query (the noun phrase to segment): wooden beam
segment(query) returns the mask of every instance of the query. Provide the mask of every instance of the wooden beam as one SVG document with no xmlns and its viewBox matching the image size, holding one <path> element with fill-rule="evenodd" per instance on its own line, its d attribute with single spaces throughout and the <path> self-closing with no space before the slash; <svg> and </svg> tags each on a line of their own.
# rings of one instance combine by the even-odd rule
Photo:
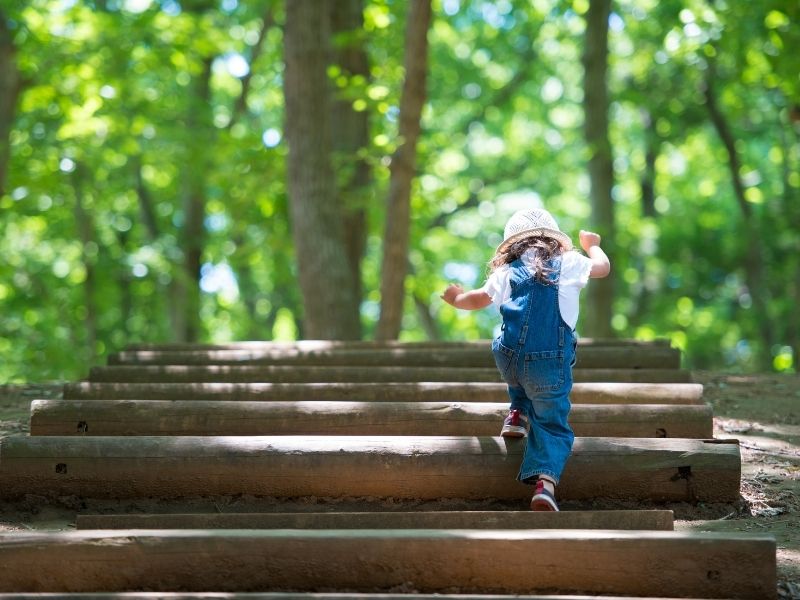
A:
<svg viewBox="0 0 800 600">
<path fill-rule="evenodd" d="M 94 401 L 36 400 L 31 403 L 30 435 L 81 435 L 104 436 L 147 435 L 415 435 L 451 435 L 484 436 L 497 435 L 508 410 L 508 403 L 427 402 L 229 401 L 196 401 L 104 400 Z M 569 419 L 576 436 L 713 438 L 712 408 L 706 405 L 588 405 L 574 404 Z"/>
<path fill-rule="evenodd" d="M 281 592 L 267 592 L 261 593 L 245 592 L 120 592 L 118 593 L 70 593 L 0 594 L 0 600 L 510 600 L 509 595 L 485 594 L 447 594 L 357 593 Z M 545 595 L 513 594 L 513 600 L 599 600 L 597 595 Z M 666 598 L 617 596 L 602 595 L 602 600 L 671 600 Z"/>
<path fill-rule="evenodd" d="M 673 531 L 673 513 L 669 510 L 609 510 L 605 511 L 566 511 L 550 513 L 523 511 L 453 511 L 289 513 L 131 514 L 86 514 L 77 516 L 77 529 L 315 529 L 581 529 L 652 530 Z"/>
<path fill-rule="evenodd" d="M 91 368 L 89 379 L 95 382 L 162 382 L 185 383 L 211 382 L 246 383 L 271 382 L 275 383 L 334 382 L 499 382 L 500 378 L 497 369 L 438 367 L 364 367 L 342 366 L 335 367 L 253 366 L 240 365 L 232 366 L 143 365 L 139 366 L 100 366 Z M 690 381 L 690 372 L 673 369 L 574 369 L 573 374 L 575 382 L 628 382 L 681 383 Z"/>
<path fill-rule="evenodd" d="M 338 589 L 371 592 L 403 585 L 424 593 L 447 592 L 457 587 L 461 593 L 527 593 L 556 590 L 587 594 L 659 595 L 668 589 L 671 596 L 714 598 L 774 598 L 776 586 L 775 539 L 769 536 L 699 533 L 563 530 L 297 530 L 135 530 L 0 534 L 0 592 L 72 592 L 150 590 L 225 591 Z"/>
<path fill-rule="evenodd" d="M 387 497 L 421 499 L 444 498 L 481 499 L 491 498 L 529 500 L 530 487 L 515 481 L 525 442 L 497 437 L 323 436 L 143 437 L 9 437 L 0 439 L 0 498 L 20 498 L 26 494 L 112 498 L 204 496 L 244 494 L 279 497 Z M 737 443 L 677 439 L 577 438 L 558 490 L 561 499 L 611 498 L 635 500 L 733 502 L 739 498 L 740 456 Z"/>
<path fill-rule="evenodd" d="M 0 594 L 0 600 L 168 600 L 510 600 L 509 595 L 485 594 L 433 594 L 373 593 L 343 593 L 331 592 L 327 593 L 311 592 L 306 593 L 296 592 L 266 592 L 262 593 L 246 592 L 239 593 L 233 592 L 220 593 L 212 592 L 122 592 L 118 593 L 97 593 L 83 594 L 79 593 L 35 594 Z M 599 600 L 597 595 L 545 595 L 513 594 L 513 600 Z M 617 596 L 602 595 L 602 600 L 671 600 L 666 598 Z"/>
<path fill-rule="evenodd" d="M 508 402 L 507 386 L 502 383 L 419 382 L 415 383 L 253 383 L 145 383 L 77 382 L 64 385 L 64 399 L 103 400 L 125 399 L 158 400 L 285 401 L 346 401 L 395 402 L 399 401 Z M 662 384 L 656 383 L 575 383 L 570 396 L 573 404 L 703 404 L 703 388 L 701 384 L 687 383 Z"/>
<path fill-rule="evenodd" d="M 148 350 L 126 351 L 111 354 L 108 359 L 109 365 L 241 365 L 346 366 L 386 366 L 494 368 L 494 362 L 488 347 L 459 347 L 440 350 L 420 347 L 321 349 L 283 348 L 196 350 Z M 680 351 L 664 346 L 620 346 L 607 347 L 587 346 L 578 351 L 576 368 L 633 368 L 678 369 L 680 365 Z"/>
<path fill-rule="evenodd" d="M 458 341 L 444 340 L 440 341 L 428 340 L 411 342 L 388 340 L 384 341 L 364 340 L 341 341 L 335 340 L 302 340 L 281 342 L 257 340 L 212 344 L 188 343 L 133 343 L 126 346 L 124 351 L 186 351 L 209 350 L 277 350 L 325 351 L 332 350 L 402 348 L 417 349 L 446 349 L 479 348 L 489 350 L 492 342 L 491 338 L 478 340 Z M 639 348 L 662 347 L 671 347 L 671 341 L 663 338 L 648 341 L 623 338 L 581 338 L 577 339 L 579 348 L 590 347 L 635 347 Z"/>
</svg>

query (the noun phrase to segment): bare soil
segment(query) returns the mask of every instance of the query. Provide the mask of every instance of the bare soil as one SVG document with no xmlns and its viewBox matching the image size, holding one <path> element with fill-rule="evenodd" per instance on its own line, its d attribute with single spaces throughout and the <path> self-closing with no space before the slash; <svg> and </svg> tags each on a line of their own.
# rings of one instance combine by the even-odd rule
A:
<svg viewBox="0 0 800 600">
<path fill-rule="evenodd" d="M 737 438 L 740 443 L 742 459 L 741 505 L 736 512 L 719 519 L 689 519 L 676 522 L 676 529 L 692 529 L 701 531 L 769 533 L 776 538 L 779 582 L 778 593 L 780 598 L 800 599 L 800 375 L 726 375 L 709 372 L 694 372 L 694 381 L 704 384 L 704 396 L 714 409 L 714 433 L 717 438 Z"/>
<path fill-rule="evenodd" d="M 693 380 L 704 385 L 706 400 L 714 407 L 715 437 L 739 439 L 743 462 L 740 500 L 732 504 L 673 504 L 665 505 L 600 502 L 586 503 L 562 503 L 562 509 L 611 508 L 669 508 L 675 512 L 677 530 L 766 533 L 774 536 L 777 542 L 778 578 L 778 597 L 800 599 L 800 375 L 734 375 L 711 372 L 693 372 Z M 350 510 L 517 510 L 521 508 L 502 502 L 423 501 L 413 502 L 386 499 L 344 498 L 306 498 L 289 502 L 280 499 L 237 497 L 187 499 L 181 503 L 167 502 L 92 501 L 73 497 L 55 499 L 29 496 L 22 503 L 0 504 L 0 532 L 35 530 L 56 531 L 74 529 L 77 515 L 83 513 L 142 512 L 212 512 Z M 60 397 L 60 385 L 49 384 L 33 386 L 0 386 L 0 437 L 26 435 L 29 431 L 29 407 L 31 399 Z"/>
</svg>

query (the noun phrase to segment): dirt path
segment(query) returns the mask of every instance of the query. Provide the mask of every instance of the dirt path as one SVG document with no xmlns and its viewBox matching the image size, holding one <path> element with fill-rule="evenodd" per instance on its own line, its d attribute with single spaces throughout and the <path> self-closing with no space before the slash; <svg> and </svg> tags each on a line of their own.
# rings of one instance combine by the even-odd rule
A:
<svg viewBox="0 0 800 600">
<path fill-rule="evenodd" d="M 742 453 L 742 497 L 737 505 L 669 505 L 676 512 L 676 530 L 769 533 L 777 540 L 779 598 L 800 598 L 800 375 L 762 375 L 738 376 L 707 372 L 694 372 L 694 380 L 705 385 L 705 398 L 713 405 L 715 417 L 715 438 L 738 438 Z M 204 500 L 177 506 L 153 502 L 151 506 L 117 503 L 87 504 L 76 498 L 65 498 L 56 506 L 42 498 L 30 497 L 26 502 L 12 506 L 0 506 L 0 531 L 45 530 L 61 530 L 74 528 L 76 515 L 81 512 L 109 511 L 188 512 L 215 510 L 234 511 L 257 510 L 275 511 L 286 510 L 280 501 L 265 499 L 218 499 L 212 504 Z M 59 397 L 60 389 L 57 385 L 26 386 L 0 386 L 0 436 L 27 435 L 30 399 Z M 465 509 L 479 507 L 451 506 L 435 506 L 428 502 L 409 507 L 390 502 L 375 502 L 371 507 L 357 507 L 385 510 Z M 294 510 L 314 510 L 318 503 L 335 503 L 340 510 L 353 500 L 314 499 L 305 507 L 292 506 Z M 608 504 L 594 503 L 596 508 L 615 508 Z M 499 505 L 480 508 L 513 508 Z M 564 508 L 590 508 L 577 505 Z"/>
<path fill-rule="evenodd" d="M 761 375 L 737 376 L 706 372 L 694 372 L 694 380 L 704 385 L 704 397 L 713 405 L 715 417 L 715 438 L 737 438 L 740 442 L 742 457 L 742 504 L 735 513 L 722 519 L 676 522 L 676 528 L 709 531 L 753 532 L 773 534 L 777 542 L 779 598 L 800 598 L 800 375 Z"/>
</svg>

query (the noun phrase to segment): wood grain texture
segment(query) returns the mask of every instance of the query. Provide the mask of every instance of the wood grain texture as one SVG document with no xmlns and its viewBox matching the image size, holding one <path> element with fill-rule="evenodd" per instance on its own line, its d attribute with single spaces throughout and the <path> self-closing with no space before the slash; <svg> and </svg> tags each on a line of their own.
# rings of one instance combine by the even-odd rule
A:
<svg viewBox="0 0 800 600">
<path fill-rule="evenodd" d="M 175 342 L 147 343 L 133 343 L 126 345 L 125 351 L 137 351 L 141 350 L 154 351 L 235 350 L 280 350 L 299 351 L 325 351 L 347 349 L 421 348 L 447 350 L 469 348 L 480 348 L 489 351 L 492 339 L 485 339 L 456 341 L 444 340 L 401 341 L 391 340 L 378 341 L 374 340 L 315 340 L 305 339 L 294 341 L 274 341 L 254 340 L 212 344 Z M 578 339 L 578 347 L 599 347 L 603 348 L 620 346 L 641 348 L 660 347 L 671 347 L 671 341 L 665 337 L 648 341 L 623 338 L 594 338 L 582 337 Z"/>
<path fill-rule="evenodd" d="M 117 399 L 166 400 L 216 400 L 239 401 L 257 400 L 278 401 L 404 401 L 489 402 L 508 402 L 507 386 L 500 382 L 492 383 L 426 382 L 404 383 L 225 383 L 140 383 L 88 382 L 65 383 L 64 399 L 105 400 Z M 703 386 L 695 383 L 578 383 L 574 384 L 570 397 L 573 404 L 612 404 L 625 403 L 648 404 L 703 404 Z"/>
<path fill-rule="evenodd" d="M 147 435 L 448 435 L 483 436 L 497 435 L 508 410 L 508 403 L 420 402 L 232 401 L 196 401 L 98 400 L 94 401 L 36 400 L 31 403 L 31 435 L 80 435 L 103 436 Z M 713 436 L 713 420 L 710 405 L 572 405 L 569 420 L 576 436 L 709 438 Z"/>
<path fill-rule="evenodd" d="M 404 498 L 527 499 L 531 489 L 515 480 L 524 447 L 522 441 L 497 437 L 323 436 L 143 437 L 11 437 L 0 440 L 0 498 L 18 498 L 28 494 L 113 498 L 205 496 L 245 494 L 280 497 L 316 496 L 320 497 L 367 496 Z M 577 438 L 558 490 L 562 499 L 610 498 L 640 500 L 734 502 L 739 496 L 740 460 L 738 444 L 699 440 L 623 438 Z"/>
<path fill-rule="evenodd" d="M 132 350 L 111 354 L 108 359 L 109 365 L 244 365 L 387 366 L 437 366 L 485 368 L 495 368 L 489 345 L 443 349 L 418 347 L 305 349 L 301 348 L 281 348 L 166 350 Z M 577 353 L 577 368 L 641 368 L 676 369 L 680 367 L 680 351 L 666 346 L 620 346 L 582 346 Z"/>
<path fill-rule="evenodd" d="M 422 529 L 600 529 L 673 531 L 673 513 L 669 510 L 610 510 L 605 511 L 565 511 L 548 513 L 525 511 L 436 511 L 414 512 L 357 512 L 294 513 L 128 514 L 95 514 L 77 515 L 77 529 Z"/>
<path fill-rule="evenodd" d="M 0 534 L 0 592 L 60 592 L 154 590 L 229 591 L 342 589 L 356 591 L 376 591 L 410 583 L 418 592 L 433 593 L 456 587 L 463 593 L 527 593 L 556 590 L 565 592 L 655 596 L 669 590 L 672 596 L 715 598 L 774 598 L 776 584 L 775 539 L 763 536 L 662 532 L 535 530 L 281 530 L 138 530 Z"/>
<path fill-rule="evenodd" d="M 96 382 L 172 382 L 177 383 L 222 382 L 256 383 L 351 382 L 501 382 L 497 368 L 421 367 L 384 366 L 374 367 L 342 366 L 261 366 L 233 365 L 139 365 L 94 366 L 89 372 L 89 380 Z M 621 382 L 688 383 L 691 378 L 689 371 L 674 369 L 582 369 L 576 368 L 573 372 L 574 382 Z"/>
</svg>

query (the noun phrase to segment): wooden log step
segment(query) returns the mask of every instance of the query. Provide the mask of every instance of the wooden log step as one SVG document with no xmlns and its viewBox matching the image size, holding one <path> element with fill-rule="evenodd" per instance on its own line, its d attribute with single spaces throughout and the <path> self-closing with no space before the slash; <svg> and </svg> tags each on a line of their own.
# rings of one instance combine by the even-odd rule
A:
<svg viewBox="0 0 800 600">
<path fill-rule="evenodd" d="M 70 593 L 0 594 L 0 600 L 38 600 L 42 599 L 71 600 L 675 600 L 661 596 L 654 597 L 606 595 L 546 594 L 462 594 L 458 593 L 450 594 L 436 593 L 432 594 L 410 593 L 387 593 L 379 592 L 369 593 L 347 592 L 205 592 L 133 592 L 99 593 Z"/>
<path fill-rule="evenodd" d="M 489 347 L 470 347 L 439 349 L 401 347 L 403 348 L 309 350 L 280 348 L 250 349 L 194 350 L 177 351 L 163 350 L 146 350 L 118 352 L 110 355 L 107 362 L 111 365 L 231 365 L 362 366 L 464 367 L 483 368 L 496 368 Z M 576 368 L 661 368 L 678 369 L 680 365 L 680 351 L 666 346 L 622 346 L 594 347 L 581 348 L 577 355 Z"/>
<path fill-rule="evenodd" d="M 122 383 L 78 382 L 65 384 L 64 399 L 104 400 L 123 399 L 160 400 L 208 400 L 241 401 L 263 400 L 276 401 L 372 401 L 376 402 L 415 401 L 508 402 L 507 386 L 502 383 L 419 382 L 415 383 L 195 383 L 186 384 L 166 383 Z M 608 383 L 575 383 L 569 398 L 575 404 L 613 404 L 624 403 L 647 404 L 704 404 L 702 384 L 686 383 Z"/>
<path fill-rule="evenodd" d="M 103 436 L 157 435 L 209 435 L 213 436 L 258 435 L 438 435 L 490 436 L 498 434 L 502 421 L 508 413 L 508 403 L 292 401 L 160 401 L 138 400 L 94 401 L 36 400 L 31 403 L 30 434 L 36 436 L 80 435 Z M 707 405 L 589 405 L 573 404 L 569 420 L 576 435 L 600 437 L 650 437 L 713 438 L 713 419 L 711 407 Z"/>
<path fill-rule="evenodd" d="M 211 382 L 236 383 L 298 383 L 327 382 L 331 383 L 364 382 L 500 382 L 500 377 L 497 369 L 438 367 L 367 367 L 339 366 L 335 367 L 253 366 L 240 365 L 230 366 L 143 365 L 139 366 L 100 366 L 91 368 L 89 380 L 97 382 L 157 382 L 188 383 Z M 673 369 L 574 369 L 574 382 L 634 382 L 686 383 L 690 381 L 689 371 Z"/>
<path fill-rule="evenodd" d="M 504 594 L 477 594 L 361 593 L 350 592 L 346 593 L 334 592 L 325 593 L 313 592 L 308 593 L 294 592 L 266 592 L 260 593 L 248 592 L 242 593 L 226 592 L 121 592 L 119 593 L 36 593 L 32 594 L 18 593 L 0 594 L 0 600 L 158 600 L 670 600 L 666 598 L 618 596 L 576 595 L 543 595 L 515 594 L 511 596 Z"/>
<path fill-rule="evenodd" d="M 457 587 L 462 593 L 508 593 L 559 592 L 656 596 L 668 591 L 675 597 L 762 599 L 776 596 L 776 542 L 771 536 L 698 533 L 562 530 L 300 530 L 138 530 L 0 534 L 0 592 L 116 592 L 136 590 L 234 591 L 273 590 L 315 591 L 321 589 L 373 592 L 403 585 L 423 593 L 447 592 Z"/>
<path fill-rule="evenodd" d="M 618 596 L 576 595 L 543 595 L 515 594 L 511 596 L 503 594 L 464 594 L 374 593 L 332 592 L 326 593 L 312 592 L 308 593 L 294 592 L 266 592 L 260 593 L 248 592 L 242 593 L 228 592 L 121 592 L 119 593 L 59 593 L 55 594 L 41 593 L 0 594 L 0 600 L 177 600 L 670 600 L 666 598 Z"/>
<path fill-rule="evenodd" d="M 253 340 L 211 344 L 179 342 L 165 343 L 133 343 L 126 345 L 125 351 L 185 351 L 208 350 L 251 350 L 282 349 L 307 351 L 312 350 L 363 349 L 404 348 L 438 349 L 483 348 L 488 351 L 492 343 L 492 339 L 480 339 L 476 340 L 438 340 L 406 341 L 388 340 L 384 341 L 368 340 L 313 340 L 277 341 Z M 640 348 L 661 347 L 671 347 L 671 340 L 663 338 L 648 341 L 625 338 L 590 338 L 580 337 L 578 341 L 578 347 L 636 347 Z"/>
<path fill-rule="evenodd" d="M 15 499 L 27 494 L 105 498 L 124 498 L 234 495 L 239 494 L 287 498 L 305 496 L 328 497 L 367 497 L 413 499 L 459 498 L 464 499 L 529 499 L 530 487 L 515 481 L 525 443 L 500 437 L 323 436 L 129 437 L 46 437 L 7 437 L 0 440 L 0 498 Z M 739 499 L 740 457 L 738 443 L 707 440 L 624 438 L 577 438 L 557 492 L 563 500 L 605 498 L 636 500 L 730 502 Z"/>
<path fill-rule="evenodd" d="M 669 510 L 610 510 L 606 511 L 564 511 L 553 513 L 522 511 L 460 511 L 392 512 L 278 513 L 148 514 L 85 514 L 77 516 L 77 529 L 380 529 L 600 529 L 673 531 L 673 513 Z"/>
</svg>

